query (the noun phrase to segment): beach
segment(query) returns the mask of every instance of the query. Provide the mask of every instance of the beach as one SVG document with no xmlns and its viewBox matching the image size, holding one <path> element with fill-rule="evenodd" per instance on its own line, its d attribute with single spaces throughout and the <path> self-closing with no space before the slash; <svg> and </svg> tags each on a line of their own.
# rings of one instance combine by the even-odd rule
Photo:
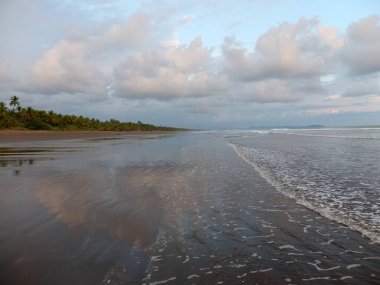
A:
<svg viewBox="0 0 380 285">
<path fill-rule="evenodd" d="M 296 175 L 283 179 L 282 159 L 296 144 L 313 146 L 309 143 L 314 137 L 290 137 L 284 134 L 270 134 L 222 132 L 144 133 L 127 134 L 122 132 L 50 133 L 40 133 L 0 132 L 0 284 L 257 284 L 376 284 L 380 282 L 380 247 L 376 241 L 375 225 L 369 224 L 375 235 L 372 240 L 348 225 L 330 218 L 306 203 L 312 203 L 311 196 L 292 196 L 281 186 L 291 187 Z M 352 143 L 343 138 L 335 139 L 335 146 L 348 148 Z M 289 144 L 289 149 L 280 149 L 275 143 L 278 139 Z M 276 159 L 279 169 L 274 169 L 268 157 Z M 336 197 L 329 196 L 331 207 L 335 207 Z M 313 169 L 317 168 L 315 160 L 311 160 Z M 361 141 L 353 142 L 356 149 Z M 268 172 L 272 169 L 277 170 L 275 174 Z M 373 188 L 367 185 L 366 193 Z M 322 139 L 314 143 L 320 146 Z M 315 185 L 310 180 L 307 185 Z M 270 149 L 277 150 L 267 154 Z"/>
<path fill-rule="evenodd" d="M 93 138 L 112 137 L 124 135 L 154 134 L 174 133 L 169 131 L 104 131 L 53 131 L 19 130 L 0 130 L 0 143 L 19 142 L 27 142 L 40 141 L 55 140 L 74 139 Z"/>
</svg>

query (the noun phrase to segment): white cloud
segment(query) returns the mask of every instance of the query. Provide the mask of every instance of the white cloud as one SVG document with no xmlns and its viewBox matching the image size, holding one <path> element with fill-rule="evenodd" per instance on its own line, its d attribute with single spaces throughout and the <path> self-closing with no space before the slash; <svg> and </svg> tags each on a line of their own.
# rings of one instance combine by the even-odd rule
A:
<svg viewBox="0 0 380 285">
<path fill-rule="evenodd" d="M 180 21 L 186 24 L 187 23 L 188 23 L 196 19 L 198 17 L 194 15 L 184 15 L 180 17 Z"/>
<path fill-rule="evenodd" d="M 328 84 L 336 80 L 336 76 L 337 78 L 336 74 L 326 74 L 328 75 L 324 75 L 320 77 L 320 82 L 323 84 Z"/>
<path fill-rule="evenodd" d="M 140 46 L 146 42 L 149 38 L 151 31 L 151 18 L 148 14 L 142 13 L 136 13 L 129 18 L 127 22 L 120 24 L 114 24 L 108 29 L 106 31 L 103 36 L 97 39 L 100 46 L 105 46 L 105 48 L 114 47 L 122 47 L 132 48 Z"/>
<path fill-rule="evenodd" d="M 101 68 L 110 64 L 101 60 L 103 54 L 106 58 L 113 54 L 124 51 L 132 51 L 136 48 L 141 46 L 147 42 L 150 36 L 151 22 L 149 15 L 142 13 L 136 13 L 129 18 L 125 23 L 119 24 L 114 24 L 110 27 L 100 36 L 94 36 L 90 35 L 77 38 L 73 40 L 62 40 L 44 53 L 35 63 L 31 70 L 33 86 L 31 90 L 47 94 L 68 93 L 83 93 L 106 94 L 106 87 L 109 83 L 109 75 Z M 115 58 L 117 62 L 110 65 L 117 64 L 118 55 Z"/>
<path fill-rule="evenodd" d="M 232 99 L 259 103 L 278 102 L 287 103 L 299 101 L 316 94 L 341 94 L 345 96 L 354 96 L 377 94 L 379 87 L 376 82 L 361 78 L 351 79 L 352 83 L 348 84 L 344 78 L 337 83 L 335 81 L 345 68 L 345 62 L 340 61 L 341 70 L 337 72 L 339 55 L 348 58 L 349 69 L 355 67 L 355 58 L 351 57 L 352 48 L 358 45 L 364 50 L 369 49 L 374 52 L 368 41 L 378 39 L 378 17 L 371 17 L 352 24 L 348 29 L 349 33 L 345 41 L 338 33 L 336 29 L 320 25 L 317 18 L 308 19 L 302 18 L 294 24 L 284 23 L 270 29 L 259 37 L 253 51 L 240 47 L 237 41 L 232 38 L 226 38 L 223 47 L 223 55 L 213 55 L 213 49 L 205 47 L 199 37 L 187 44 L 180 45 L 178 40 L 172 41 L 166 34 L 156 33 L 152 16 L 144 13 L 136 13 L 123 23 L 112 25 L 98 36 L 89 35 L 70 40 L 62 40 L 47 51 L 36 61 L 32 69 L 33 90 L 46 94 L 72 93 L 85 93 L 94 94 L 98 99 L 105 96 L 110 92 L 121 98 L 153 98 L 161 100 L 189 97 L 220 96 Z M 109 63 L 105 59 L 113 58 Z"/>
<path fill-rule="evenodd" d="M 65 41 L 61 41 L 51 49 L 46 52 L 42 57 L 37 60 L 32 69 L 32 79 L 36 89 L 39 92 L 49 94 L 54 94 L 66 92 L 68 93 L 91 92 L 97 93 L 104 92 L 106 84 L 106 76 L 101 72 L 97 66 L 86 58 L 88 47 L 83 43 L 78 43 Z"/>
<path fill-rule="evenodd" d="M 316 18 L 310 19 L 301 18 L 298 22 L 294 24 L 284 23 L 274 28 L 269 29 L 268 31 L 258 38 L 256 45 L 252 52 L 244 48 L 240 48 L 234 40 L 227 38 L 224 44 L 223 51 L 226 58 L 226 66 L 227 72 L 241 80 L 248 81 L 254 81 L 271 78 L 278 78 L 307 77 L 316 76 L 322 73 L 325 69 L 332 57 L 340 46 L 341 40 L 337 37 L 336 33 L 333 29 L 319 26 L 319 22 Z"/>
<path fill-rule="evenodd" d="M 188 96 L 203 96 L 212 95 L 223 89 L 225 84 L 219 81 L 212 69 L 212 65 L 211 50 L 203 46 L 201 38 L 196 38 L 187 45 L 180 46 L 175 48 L 168 48 L 158 51 L 149 51 L 141 53 L 137 53 L 129 57 L 121 64 L 114 68 L 114 82 L 117 94 L 122 97 L 148 97 L 160 99 L 165 98 L 174 98 Z"/>
</svg>

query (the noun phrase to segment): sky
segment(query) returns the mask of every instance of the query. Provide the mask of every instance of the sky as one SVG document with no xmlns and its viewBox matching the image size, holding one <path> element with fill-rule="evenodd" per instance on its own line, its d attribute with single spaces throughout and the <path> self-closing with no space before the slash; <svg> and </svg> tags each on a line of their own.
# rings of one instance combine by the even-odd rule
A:
<svg viewBox="0 0 380 285">
<path fill-rule="evenodd" d="M 314 124 L 333 126 L 380 125 L 380 0 L 353 1 L 349 0 L 322 1 L 274 0 L 189 0 L 185 1 L 89 0 L 0 0 L 0 101 L 8 102 L 11 96 L 19 96 L 22 105 L 68 114 L 82 115 L 105 120 L 113 118 L 123 121 L 140 121 L 162 125 L 201 129 L 243 129 L 260 126 L 300 126 Z"/>
</svg>

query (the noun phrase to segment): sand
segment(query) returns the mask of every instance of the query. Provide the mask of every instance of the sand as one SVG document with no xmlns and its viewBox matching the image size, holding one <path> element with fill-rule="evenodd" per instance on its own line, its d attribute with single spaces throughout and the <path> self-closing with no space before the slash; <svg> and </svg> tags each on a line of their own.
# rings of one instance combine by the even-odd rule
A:
<svg viewBox="0 0 380 285">
<path fill-rule="evenodd" d="M 161 131 L 42 131 L 20 130 L 0 130 L 0 143 L 25 142 L 47 141 L 54 140 L 74 139 L 95 138 L 111 137 L 120 136 L 130 135 L 153 134 L 162 134 L 173 133 L 175 132 Z"/>
<path fill-rule="evenodd" d="M 279 193 L 231 148 L 224 137 L 217 134 L 184 133 L 171 136 L 155 136 L 135 135 L 130 139 L 110 140 L 106 139 L 70 140 L 23 143 L 13 147 L 0 158 L 0 284 L 112 284 L 356 284 L 379 284 L 380 268 L 380 247 L 350 229 L 325 218 Z M 41 132 L 40 138 L 65 138 L 83 136 L 116 135 L 125 133 L 81 132 Z M 30 132 L 32 137 L 39 132 Z M 18 133 L 25 136 L 27 132 Z"/>
</svg>

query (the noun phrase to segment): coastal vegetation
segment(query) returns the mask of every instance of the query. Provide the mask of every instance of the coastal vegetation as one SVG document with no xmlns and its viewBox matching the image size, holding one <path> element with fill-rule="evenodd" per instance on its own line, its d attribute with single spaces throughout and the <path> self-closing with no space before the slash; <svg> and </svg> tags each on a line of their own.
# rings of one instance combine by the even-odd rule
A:
<svg viewBox="0 0 380 285">
<path fill-rule="evenodd" d="M 97 119 L 73 115 L 65 115 L 53 112 L 54 111 L 37 110 L 31 107 L 22 108 L 19 98 L 16 96 L 11 96 L 8 107 L 4 102 L 0 102 L 0 129 L 18 129 L 41 130 L 62 130 L 73 131 L 77 130 L 102 131 L 172 131 L 181 130 L 183 129 L 174 128 L 163 126 L 157 126 L 140 122 L 123 122 L 113 119 L 102 121 Z"/>
</svg>

